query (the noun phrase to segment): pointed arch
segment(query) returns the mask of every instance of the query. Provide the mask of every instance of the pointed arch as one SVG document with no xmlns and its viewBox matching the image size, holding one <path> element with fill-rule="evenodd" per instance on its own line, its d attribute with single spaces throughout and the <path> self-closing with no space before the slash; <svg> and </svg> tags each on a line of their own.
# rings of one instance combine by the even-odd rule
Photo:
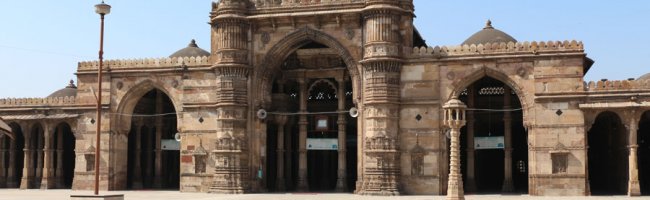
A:
<svg viewBox="0 0 650 200">
<path fill-rule="evenodd" d="M 360 89 L 361 85 L 360 70 L 357 62 L 347 48 L 335 38 L 323 32 L 306 27 L 302 27 L 290 33 L 282 39 L 277 42 L 266 54 L 255 70 L 257 72 L 260 79 L 260 85 L 265 86 L 271 85 L 272 81 L 280 70 L 281 64 L 290 54 L 306 44 L 313 42 L 317 42 L 335 50 L 341 57 L 348 69 L 353 85 L 353 93 L 355 101 L 361 99 L 361 94 Z M 261 88 L 258 92 L 259 97 L 263 98 L 266 96 L 263 94 L 271 88 Z"/>
<path fill-rule="evenodd" d="M 452 90 L 447 98 L 448 98 L 445 102 L 451 99 L 460 97 L 459 96 L 463 91 L 463 90 L 477 81 L 484 77 L 488 77 L 493 78 L 502 82 L 513 90 L 517 96 L 519 100 L 522 107 L 522 111 L 524 123 L 524 126 L 527 126 L 528 122 L 528 111 L 529 105 L 528 103 L 529 99 L 524 90 L 519 84 L 504 73 L 497 69 L 493 69 L 485 66 L 478 70 L 477 70 L 466 76 L 453 82 L 452 85 Z"/>
<path fill-rule="evenodd" d="M 182 108 L 178 102 L 180 101 L 171 94 L 162 84 L 158 84 L 151 80 L 144 80 L 129 89 L 121 99 L 118 104 L 115 117 L 116 121 L 115 125 L 119 133 L 127 134 L 131 126 L 132 120 L 131 114 L 133 113 L 136 106 L 139 100 L 148 92 L 152 90 L 156 89 L 164 93 L 171 101 L 176 112 L 178 113 L 182 111 Z M 180 129 L 181 122 L 180 115 L 177 114 L 177 123 Z"/>
</svg>

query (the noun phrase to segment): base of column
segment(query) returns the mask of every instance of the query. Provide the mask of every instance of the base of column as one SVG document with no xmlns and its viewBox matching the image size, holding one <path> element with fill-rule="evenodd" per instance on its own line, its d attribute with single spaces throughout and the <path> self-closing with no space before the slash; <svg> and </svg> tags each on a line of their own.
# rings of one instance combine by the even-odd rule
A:
<svg viewBox="0 0 650 200">
<path fill-rule="evenodd" d="M 53 189 L 55 188 L 53 183 L 54 182 L 54 178 L 53 177 L 50 181 L 50 178 L 43 177 L 40 184 L 40 189 Z"/>
<path fill-rule="evenodd" d="M 162 188 L 163 186 L 162 180 L 160 176 L 155 176 L 153 180 L 153 184 L 152 187 L 155 188 Z"/>
<path fill-rule="evenodd" d="M 134 180 L 131 187 L 133 189 L 141 189 L 143 188 L 143 184 L 141 180 Z"/>
<path fill-rule="evenodd" d="M 0 177 L 0 188 L 5 188 L 7 187 L 7 183 L 6 179 L 7 181 L 6 177 Z M 1 168 L 0 170 L 2 170 Z"/>
<path fill-rule="evenodd" d="M 285 183 L 286 183 L 284 179 L 285 178 L 277 178 L 276 183 L 276 191 L 281 192 L 287 191 L 286 190 Z"/>
<path fill-rule="evenodd" d="M 309 187 L 306 179 L 299 179 L 298 181 L 297 190 L 301 192 L 309 191 Z"/>
<path fill-rule="evenodd" d="M 633 180 L 628 182 L 628 196 L 640 196 L 641 194 L 639 181 L 637 180 L 635 181 Z"/>
<path fill-rule="evenodd" d="M 502 189 L 502 193 L 512 193 L 514 190 L 513 181 L 508 179 L 504 179 Z"/>
<path fill-rule="evenodd" d="M 467 193 L 472 193 L 477 191 L 477 189 L 476 182 L 474 178 L 468 178 L 466 182 L 465 183 L 464 191 Z"/>
<path fill-rule="evenodd" d="M 344 178 L 339 178 L 338 180 L 337 178 L 336 191 L 337 192 L 346 192 L 347 190 L 347 180 Z"/>
<path fill-rule="evenodd" d="M 18 183 L 15 181 L 15 177 L 9 177 L 7 183 L 7 188 L 14 188 L 19 187 Z"/>
<path fill-rule="evenodd" d="M 446 199 L 449 200 L 464 200 L 464 195 L 463 182 L 461 181 L 449 181 L 448 186 L 447 194 Z"/>
</svg>

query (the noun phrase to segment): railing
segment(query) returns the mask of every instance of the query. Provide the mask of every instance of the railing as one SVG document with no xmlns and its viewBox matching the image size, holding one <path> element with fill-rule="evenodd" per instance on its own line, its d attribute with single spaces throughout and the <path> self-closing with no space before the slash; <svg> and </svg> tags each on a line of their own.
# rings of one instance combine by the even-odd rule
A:
<svg viewBox="0 0 650 200">
<path fill-rule="evenodd" d="M 366 1 L 364 0 L 251 0 L 255 7 L 256 8 L 264 8 L 283 7 L 300 6 L 323 5 L 343 4 L 352 3 L 357 3 Z"/>
<path fill-rule="evenodd" d="M 150 68 L 173 67 L 177 67 L 185 65 L 189 67 L 196 66 L 210 65 L 210 57 L 205 56 L 201 57 L 184 57 L 162 58 L 129 59 L 115 60 L 110 60 L 104 61 L 104 67 L 112 69 L 141 68 Z M 78 70 L 88 70 L 97 69 L 99 65 L 99 61 L 88 61 L 84 62 L 78 62 Z"/>
<path fill-rule="evenodd" d="M 70 97 L 59 97 L 37 98 L 10 98 L 0 99 L 0 107 L 5 106 L 24 106 L 47 105 L 72 105 L 76 103 L 76 97 L 72 96 L 68 96 Z"/>
<path fill-rule="evenodd" d="M 565 41 L 561 42 L 559 41 L 537 42 L 536 41 L 530 42 L 519 42 L 515 43 L 511 42 L 505 43 L 489 43 L 476 45 L 448 46 L 422 47 L 414 47 L 412 52 L 411 57 L 432 57 L 436 58 L 449 56 L 472 55 L 490 54 L 511 53 L 537 53 L 559 51 L 577 51 L 581 52 L 584 51 L 583 43 L 578 41 L 573 40 L 571 41 Z"/>
</svg>

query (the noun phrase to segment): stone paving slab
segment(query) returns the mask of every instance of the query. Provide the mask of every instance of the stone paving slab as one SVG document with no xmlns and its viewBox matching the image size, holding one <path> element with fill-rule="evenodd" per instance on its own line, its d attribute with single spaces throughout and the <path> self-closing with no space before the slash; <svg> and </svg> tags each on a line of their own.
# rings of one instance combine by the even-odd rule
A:
<svg viewBox="0 0 650 200">
<path fill-rule="evenodd" d="M 235 195 L 227 195 L 196 193 L 183 193 L 176 191 L 111 191 L 109 192 L 99 192 L 102 194 L 124 194 L 126 200 L 444 200 L 445 196 L 399 196 L 393 197 L 363 196 L 351 194 L 257 194 Z M 69 200 L 71 194 L 80 195 L 88 195 L 93 193 L 91 191 L 53 190 L 28 190 L 6 189 L 0 189 L 0 200 Z M 542 197 L 522 195 L 467 195 L 466 200 L 514 200 L 525 199 L 548 200 L 587 200 L 632 199 L 637 200 L 646 199 L 650 200 L 650 196 L 645 197 L 609 196 L 584 197 L 580 196 L 568 197 Z"/>
</svg>

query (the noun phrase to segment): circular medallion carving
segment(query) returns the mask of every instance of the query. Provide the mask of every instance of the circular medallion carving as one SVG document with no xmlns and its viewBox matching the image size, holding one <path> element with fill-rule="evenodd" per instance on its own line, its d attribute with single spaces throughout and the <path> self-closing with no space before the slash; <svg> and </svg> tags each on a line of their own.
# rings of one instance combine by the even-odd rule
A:
<svg viewBox="0 0 650 200">
<path fill-rule="evenodd" d="M 454 80 L 455 76 L 456 76 L 454 72 L 452 71 L 450 72 L 448 72 L 447 75 L 447 79 L 450 80 Z"/>
<path fill-rule="evenodd" d="M 261 37 L 262 38 L 260 38 L 263 44 L 268 44 L 270 41 L 270 34 L 267 32 L 262 32 Z"/>
<path fill-rule="evenodd" d="M 180 83 L 176 80 L 173 80 L 171 84 L 173 86 L 171 87 L 177 88 L 179 84 Z"/>
<path fill-rule="evenodd" d="M 119 90 L 121 90 L 123 86 L 123 84 L 121 81 L 116 83 L 116 88 Z"/>
<path fill-rule="evenodd" d="M 518 69 L 517 72 L 518 76 L 522 77 L 523 78 L 526 76 L 527 72 L 525 68 L 523 67 L 522 67 Z"/>
<path fill-rule="evenodd" d="M 354 29 L 350 28 L 346 28 L 348 29 L 345 29 L 345 34 L 348 39 L 351 40 L 355 37 L 355 33 Z"/>
</svg>

